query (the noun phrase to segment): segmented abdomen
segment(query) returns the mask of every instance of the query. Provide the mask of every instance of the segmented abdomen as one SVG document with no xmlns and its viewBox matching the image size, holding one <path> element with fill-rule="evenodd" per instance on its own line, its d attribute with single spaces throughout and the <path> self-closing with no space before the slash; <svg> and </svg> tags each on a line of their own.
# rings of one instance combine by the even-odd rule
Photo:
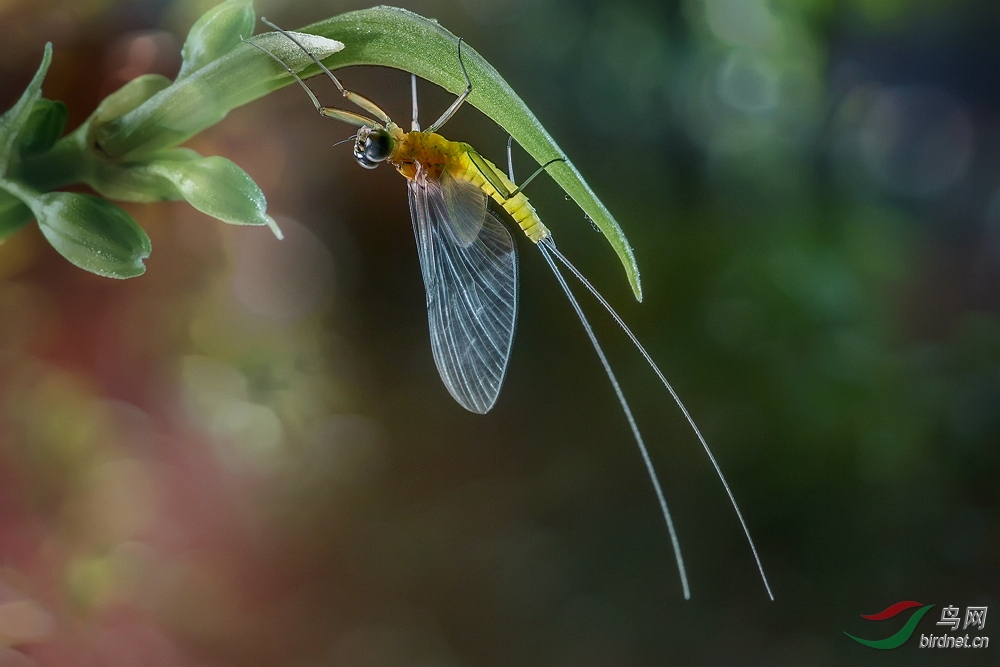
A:
<svg viewBox="0 0 1000 667">
<path fill-rule="evenodd" d="M 509 198 L 505 198 L 505 193 L 500 193 L 484 176 L 480 170 L 469 157 L 467 152 L 462 152 L 452 171 L 453 177 L 470 181 L 498 203 L 514 220 L 532 242 L 537 243 L 551 235 L 524 194 L 520 192 Z M 495 179 L 504 185 L 508 192 L 513 192 L 518 187 L 491 162 L 479 156 L 492 171 Z"/>
</svg>

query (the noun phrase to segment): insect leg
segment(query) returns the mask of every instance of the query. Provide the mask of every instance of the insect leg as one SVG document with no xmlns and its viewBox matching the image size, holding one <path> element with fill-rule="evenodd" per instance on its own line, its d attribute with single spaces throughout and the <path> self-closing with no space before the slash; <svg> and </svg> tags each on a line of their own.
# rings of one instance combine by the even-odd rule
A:
<svg viewBox="0 0 1000 667">
<path fill-rule="evenodd" d="M 415 74 L 411 74 L 411 89 L 412 111 L 411 131 L 419 131 L 420 127 L 418 117 L 417 81 L 417 78 Z"/>
<path fill-rule="evenodd" d="M 559 157 L 550 160 L 540 167 L 523 183 L 512 191 L 505 193 L 505 199 L 509 199 L 525 189 L 530 182 L 539 175 L 550 165 L 556 162 L 567 160 L 565 158 Z M 509 136 L 507 147 L 507 155 L 508 175 L 510 182 L 515 182 L 512 158 L 512 147 L 513 137 Z"/>
<path fill-rule="evenodd" d="M 428 132 L 435 132 L 441 128 L 457 111 L 464 102 L 472 90 L 472 84 L 463 61 L 461 54 L 461 47 L 463 40 L 460 36 L 458 43 L 458 58 L 462 73 L 467 85 L 464 91 L 445 111 L 438 120 L 427 129 Z"/>
<path fill-rule="evenodd" d="M 566 281 L 549 253 L 556 248 L 550 238 L 546 238 L 537 245 L 571 304 L 582 324 L 590 340 L 613 387 L 640 451 L 646 468 L 655 490 L 667 527 L 675 557 L 685 600 L 690 598 L 690 589 L 677 535 L 662 489 L 648 452 L 621 388 L 601 347 L 594 332 Z"/>
<path fill-rule="evenodd" d="M 512 159 L 512 145 L 513 139 L 512 135 L 508 137 L 507 150 L 508 177 L 511 182 L 516 182 L 514 174 L 513 164 Z"/>
<path fill-rule="evenodd" d="M 295 36 L 262 17 L 262 22 L 282 34 L 298 46 L 317 65 L 334 83 L 343 96 L 354 104 L 377 118 L 384 124 L 388 124 L 392 121 L 385 112 L 373 102 L 360 94 L 345 89 L 337 77 L 311 52 L 298 41 Z"/>
<path fill-rule="evenodd" d="M 717 461 L 700 430 L 675 390 L 630 329 L 609 303 L 586 278 L 555 246 L 549 237 L 538 244 L 548 259 L 550 253 L 572 273 L 594 296 L 605 308 L 630 339 L 666 388 L 700 442 L 719 478 L 729 498 L 744 532 L 757 566 L 768 596 L 773 601 L 774 597 L 760 559 L 757 549 L 738 505 Z"/>
<path fill-rule="evenodd" d="M 514 190 L 509 193 L 507 197 L 508 198 L 515 196 L 526 188 L 528 184 L 544 171 L 545 171 L 548 166 L 556 162 L 565 162 L 567 158 L 558 157 L 550 160 L 536 170 L 530 177 Z"/>
<path fill-rule="evenodd" d="M 501 174 L 486 160 L 470 147 L 470 149 L 467 153 L 472 163 L 487 182 L 489 182 L 504 200 L 509 199 L 509 192 Z"/>
<path fill-rule="evenodd" d="M 290 67 L 274 54 L 260 45 L 240 37 L 242 41 L 266 54 L 282 66 L 295 80 L 303 89 L 309 97 L 316 109 L 321 115 L 357 126 L 375 127 L 379 123 L 364 116 L 344 110 L 323 106 L 313 92 L 305 83 Z"/>
</svg>

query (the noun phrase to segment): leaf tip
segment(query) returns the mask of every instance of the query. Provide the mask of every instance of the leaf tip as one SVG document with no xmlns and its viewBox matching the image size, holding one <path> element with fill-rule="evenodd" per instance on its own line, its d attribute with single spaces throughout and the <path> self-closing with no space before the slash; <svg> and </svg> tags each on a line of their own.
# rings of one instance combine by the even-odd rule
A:
<svg viewBox="0 0 1000 667">
<path fill-rule="evenodd" d="M 283 240 L 284 236 L 278 224 L 270 215 L 264 214 L 265 222 L 274 235 L 278 240 Z"/>
</svg>

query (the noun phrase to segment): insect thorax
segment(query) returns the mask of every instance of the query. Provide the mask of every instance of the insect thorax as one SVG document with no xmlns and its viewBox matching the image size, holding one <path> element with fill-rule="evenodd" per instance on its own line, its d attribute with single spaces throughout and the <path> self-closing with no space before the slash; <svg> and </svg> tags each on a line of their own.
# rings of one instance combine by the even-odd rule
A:
<svg viewBox="0 0 1000 667">
<path fill-rule="evenodd" d="M 428 179 L 439 179 L 442 172 L 450 160 L 458 155 L 458 144 L 450 141 L 438 134 L 419 131 L 412 131 L 405 134 L 398 140 L 396 149 L 390 159 L 391 164 L 404 176 L 409 179 L 415 178 L 419 168 Z"/>
</svg>

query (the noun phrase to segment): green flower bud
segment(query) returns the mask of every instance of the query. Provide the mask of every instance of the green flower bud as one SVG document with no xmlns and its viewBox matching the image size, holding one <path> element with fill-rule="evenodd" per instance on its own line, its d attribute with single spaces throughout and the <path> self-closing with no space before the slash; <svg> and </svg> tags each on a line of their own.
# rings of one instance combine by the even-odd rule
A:
<svg viewBox="0 0 1000 667">
<path fill-rule="evenodd" d="M 34 104 L 31 112 L 20 134 L 18 141 L 22 156 L 42 154 L 50 149 L 62 134 L 65 128 L 67 120 L 67 108 L 63 102 L 44 99 L 38 99 Z"/>
<path fill-rule="evenodd" d="M 140 275 L 146 270 L 142 261 L 150 255 L 151 246 L 148 236 L 123 209 L 102 198 L 79 193 L 57 192 L 33 194 L 20 187 L 18 195 L 31 209 L 43 234 L 52 246 L 69 261 L 80 268 L 105 277 L 128 278 Z"/>
<path fill-rule="evenodd" d="M 255 225 L 271 224 L 271 220 L 266 214 L 266 200 L 261 190 L 245 171 L 230 160 L 217 156 L 183 160 L 153 160 L 144 168 L 151 174 L 162 177 L 172 183 L 180 195 L 197 210 L 230 224 Z"/>
<path fill-rule="evenodd" d="M 241 42 L 242 38 L 252 36 L 256 17 L 250 0 L 229 0 L 212 8 L 198 19 L 190 30 L 182 50 L 183 63 L 176 80 L 181 80 L 212 61 L 226 54 Z"/>
<path fill-rule="evenodd" d="M 87 120 L 85 124 L 88 145 L 92 144 L 96 133 L 106 124 L 117 119 L 139 107 L 159 92 L 169 87 L 171 83 L 169 79 L 159 74 L 145 74 L 131 80 L 105 98 Z"/>
<path fill-rule="evenodd" d="M 150 166 L 159 162 L 175 162 L 200 159 L 200 155 L 195 151 L 185 148 L 176 148 L 162 151 L 138 162 L 122 162 L 111 160 L 94 160 L 91 171 L 85 177 L 85 182 L 102 195 L 110 199 L 144 203 L 158 201 L 178 200 L 184 198 L 171 180 Z"/>
<path fill-rule="evenodd" d="M 87 183 L 106 198 L 138 202 L 185 199 L 197 210 L 230 224 L 269 225 L 280 239 L 281 235 L 272 219 L 266 215 L 266 200 L 261 190 L 245 172 L 233 162 L 221 157 L 202 158 L 196 151 L 184 147 L 159 152 L 142 161 L 121 163 L 110 161 L 99 162 L 87 179 Z"/>
<path fill-rule="evenodd" d="M 248 44 L 242 44 L 163 90 L 129 113 L 103 126 L 95 137 L 105 154 L 119 158 L 133 159 L 182 143 L 201 130 L 218 122 L 231 110 L 282 86 L 291 79 L 287 71 L 271 57 Z M 314 64 L 311 59 L 285 37 L 276 33 L 265 33 L 252 38 L 253 42 L 273 53 L 297 73 Z M 294 33 L 303 44 L 321 60 L 343 49 L 343 43 L 320 36 Z"/>
</svg>

